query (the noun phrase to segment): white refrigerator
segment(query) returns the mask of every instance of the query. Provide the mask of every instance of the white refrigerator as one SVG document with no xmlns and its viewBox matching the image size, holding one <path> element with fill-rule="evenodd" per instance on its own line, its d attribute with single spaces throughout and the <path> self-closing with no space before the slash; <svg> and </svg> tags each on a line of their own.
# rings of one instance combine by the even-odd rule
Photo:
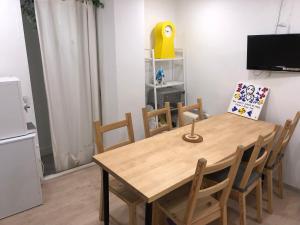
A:
<svg viewBox="0 0 300 225">
<path fill-rule="evenodd" d="M 25 113 L 21 90 L 20 81 L 16 78 L 8 77 L 6 78 L 0 78 L 0 219 L 5 218 L 6 217 L 42 204 L 42 194 L 39 170 L 38 165 L 38 157 L 35 149 L 36 135 L 35 131 L 27 130 L 25 118 Z"/>
</svg>

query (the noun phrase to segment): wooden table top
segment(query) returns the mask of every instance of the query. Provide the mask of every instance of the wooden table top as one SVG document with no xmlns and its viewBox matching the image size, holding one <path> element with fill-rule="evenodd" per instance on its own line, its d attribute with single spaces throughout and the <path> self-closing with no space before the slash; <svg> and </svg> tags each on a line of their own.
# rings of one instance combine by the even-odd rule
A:
<svg viewBox="0 0 300 225">
<path fill-rule="evenodd" d="M 149 203 L 172 191 L 193 179 L 193 177 L 198 159 L 203 158 L 207 160 L 208 165 L 218 162 L 234 154 L 239 144 L 248 147 L 253 146 L 259 135 L 265 136 L 270 134 L 276 125 L 262 121 L 256 121 L 237 116 L 229 113 L 226 113 L 195 123 L 195 133 L 200 134 L 204 139 L 202 143 L 191 143 L 185 142 L 182 138 L 183 134 L 190 132 L 191 125 L 180 128 L 145 139 L 123 147 L 94 156 L 94 160 L 97 164 L 119 180 L 126 184 L 142 196 Z"/>
</svg>

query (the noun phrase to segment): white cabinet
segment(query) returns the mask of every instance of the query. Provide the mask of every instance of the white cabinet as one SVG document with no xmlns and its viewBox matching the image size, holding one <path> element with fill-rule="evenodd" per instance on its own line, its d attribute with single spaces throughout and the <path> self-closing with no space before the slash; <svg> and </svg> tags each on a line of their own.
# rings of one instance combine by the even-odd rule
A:
<svg viewBox="0 0 300 225">
<path fill-rule="evenodd" d="M 21 90 L 21 86 L 20 81 L 16 78 L 12 77 L 2 78 L 0 80 L 0 219 L 42 204 L 42 195 L 39 170 L 38 166 L 40 166 L 39 158 L 39 154 L 36 150 L 36 137 L 35 130 L 31 131 L 27 129 L 25 118 L 25 113 Z"/>
<path fill-rule="evenodd" d="M 20 136 L 25 134 L 27 129 L 26 127 L 25 116 L 24 104 L 22 99 L 22 95 L 21 91 L 20 82 L 17 78 L 11 77 L 0 77 L 0 140 L 12 137 Z"/>
<path fill-rule="evenodd" d="M 6 217 L 42 204 L 42 193 L 40 179 L 38 172 L 35 153 L 35 141 L 34 143 L 35 133 L 8 139 L 0 141 L 0 219 Z"/>
</svg>

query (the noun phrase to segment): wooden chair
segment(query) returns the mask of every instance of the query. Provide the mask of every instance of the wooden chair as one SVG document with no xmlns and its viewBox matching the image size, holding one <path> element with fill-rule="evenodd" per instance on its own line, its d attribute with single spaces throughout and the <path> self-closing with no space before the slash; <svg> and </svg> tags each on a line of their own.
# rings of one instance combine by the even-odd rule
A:
<svg viewBox="0 0 300 225">
<path fill-rule="evenodd" d="M 207 224 L 219 218 L 221 219 L 221 225 L 227 225 L 227 202 L 230 191 L 244 150 L 242 146 L 237 148 L 236 154 L 226 160 L 208 167 L 206 166 L 207 162 L 205 159 L 200 159 L 198 162 L 192 183 L 187 184 L 180 188 L 163 197 L 154 203 L 153 221 L 155 225 L 162 225 L 160 218 L 162 216 L 168 217 L 177 225 L 190 225 Z M 228 168 L 227 176 L 220 182 L 211 186 L 204 185 L 203 176 L 208 174 L 223 170 Z M 218 197 L 213 196 L 218 193 Z"/>
<path fill-rule="evenodd" d="M 95 131 L 96 137 L 95 136 L 97 148 L 98 154 L 102 153 L 105 151 L 112 150 L 126 145 L 135 142 L 132 121 L 131 113 L 126 113 L 125 116 L 125 120 L 124 120 L 106 125 L 102 126 L 100 122 L 98 121 L 94 122 Z M 103 134 L 110 131 L 118 129 L 126 126 L 128 135 L 128 140 L 112 146 L 108 147 L 104 150 L 103 138 Z"/>
<path fill-rule="evenodd" d="M 257 141 L 251 154 L 249 162 L 242 162 L 239 167 L 233 186 L 230 197 L 239 202 L 240 218 L 240 225 L 246 225 L 246 196 L 250 193 L 255 189 L 256 191 L 256 202 L 257 216 L 257 220 L 260 224 L 262 221 L 262 179 L 261 179 L 264 166 L 265 166 L 269 153 L 274 143 L 275 137 L 280 126 L 276 126 L 272 134 L 266 137 L 259 136 Z M 208 178 L 216 182 L 218 182 L 223 179 L 227 172 L 223 171 L 210 175 Z M 262 148 L 264 149 L 263 154 L 259 154 Z"/>
<path fill-rule="evenodd" d="M 178 112 L 178 117 L 179 127 L 181 127 L 185 125 L 187 125 L 184 120 L 184 113 L 188 111 L 197 110 L 198 118 L 195 120 L 199 121 L 204 119 L 203 111 L 202 106 L 202 99 L 200 98 L 198 98 L 196 104 L 187 106 L 183 106 L 183 104 L 181 102 L 177 104 Z"/>
<path fill-rule="evenodd" d="M 172 122 L 171 115 L 170 104 L 171 103 L 167 102 L 165 103 L 165 107 L 157 110 L 151 111 L 148 112 L 146 108 L 143 108 L 142 111 L 143 115 L 144 127 L 145 137 L 147 138 L 155 135 L 160 133 L 164 131 L 170 131 L 172 128 Z M 165 115 L 166 119 L 166 124 L 159 124 L 156 128 L 152 129 L 150 129 L 149 124 L 149 119 L 154 117 L 163 116 L 161 115 Z"/>
<path fill-rule="evenodd" d="M 115 149 L 126 145 L 134 142 L 134 135 L 132 123 L 131 113 L 126 113 L 126 119 L 121 121 L 106 125 L 102 126 L 99 121 L 95 122 L 94 123 L 96 134 L 96 141 L 98 153 L 102 153 L 106 151 Z M 129 212 L 129 225 L 136 225 L 136 205 L 142 201 L 139 196 L 124 185 L 112 177 L 110 177 L 109 184 L 109 190 L 119 198 L 127 204 Z M 103 138 L 103 134 L 107 132 L 115 130 L 123 127 L 127 127 L 128 136 L 128 140 L 114 145 L 104 149 Z M 100 206 L 99 217 L 100 221 L 103 221 L 103 208 L 102 206 L 104 202 L 100 201 Z M 120 224 L 114 217 L 110 216 L 112 220 L 116 223 Z M 102 188 L 100 192 L 102 194 Z"/>
<path fill-rule="evenodd" d="M 281 198 L 283 198 L 283 162 L 284 154 L 286 147 L 288 144 L 293 134 L 299 120 L 300 116 L 300 112 L 297 112 L 297 113 L 293 121 L 291 120 L 287 120 L 281 132 L 273 149 L 270 154 L 265 167 L 263 171 L 263 173 L 265 176 L 267 183 L 267 196 L 268 200 L 267 207 L 269 213 L 273 212 L 273 171 L 277 169 L 278 175 L 277 181 L 278 183 L 278 193 Z"/>
</svg>

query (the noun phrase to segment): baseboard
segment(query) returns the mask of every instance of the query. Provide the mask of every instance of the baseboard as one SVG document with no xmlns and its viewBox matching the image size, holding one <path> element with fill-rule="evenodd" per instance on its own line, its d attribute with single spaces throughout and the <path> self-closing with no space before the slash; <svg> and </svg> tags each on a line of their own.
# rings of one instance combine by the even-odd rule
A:
<svg viewBox="0 0 300 225">
<path fill-rule="evenodd" d="M 300 194 L 300 189 L 298 188 L 285 183 L 284 182 L 284 187 L 292 191 L 296 192 Z"/>
<path fill-rule="evenodd" d="M 55 174 L 53 174 L 46 176 L 42 179 L 42 183 L 44 183 L 48 181 L 65 175 L 70 174 L 84 169 L 97 165 L 93 162 L 90 163 L 85 165 L 84 165 L 71 169 Z"/>
<path fill-rule="evenodd" d="M 284 187 L 285 188 L 295 192 L 300 193 L 300 189 L 291 185 L 287 184 L 288 183 L 283 183 Z M 277 183 L 277 179 L 273 178 L 273 184 L 278 184 Z M 276 187 L 275 185 L 273 186 Z"/>
</svg>

